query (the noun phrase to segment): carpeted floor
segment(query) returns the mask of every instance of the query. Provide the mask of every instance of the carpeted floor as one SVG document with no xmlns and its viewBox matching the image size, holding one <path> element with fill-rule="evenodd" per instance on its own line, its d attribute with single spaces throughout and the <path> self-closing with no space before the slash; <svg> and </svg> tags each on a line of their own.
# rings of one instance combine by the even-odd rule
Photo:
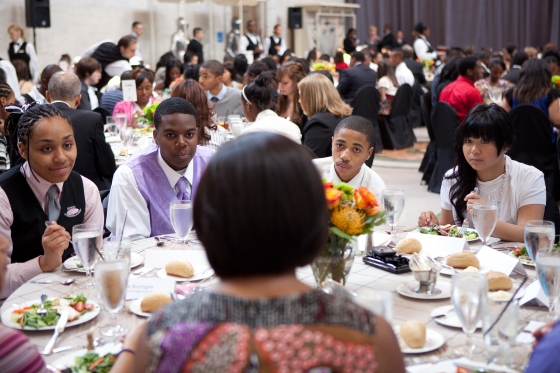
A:
<svg viewBox="0 0 560 373">
<path fill-rule="evenodd" d="M 426 142 L 416 142 L 413 147 L 399 150 L 384 150 L 383 152 L 375 154 L 375 159 L 387 159 L 394 160 L 407 161 L 420 162 L 422 159 L 426 150 L 428 143 Z"/>
</svg>

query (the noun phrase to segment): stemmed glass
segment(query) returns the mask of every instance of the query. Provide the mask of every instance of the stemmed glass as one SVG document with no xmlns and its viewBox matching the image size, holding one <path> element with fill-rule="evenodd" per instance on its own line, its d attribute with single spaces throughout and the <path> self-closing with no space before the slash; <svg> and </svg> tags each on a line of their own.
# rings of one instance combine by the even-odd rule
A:
<svg viewBox="0 0 560 373">
<path fill-rule="evenodd" d="M 95 272 L 95 278 L 98 290 L 106 310 L 110 313 L 111 320 L 114 324 L 101 328 L 100 333 L 105 336 L 112 337 L 117 337 L 122 335 L 127 332 L 127 328 L 115 322 L 116 318 L 116 314 L 124 305 L 128 279 L 129 266 L 125 260 L 120 259 L 113 261 L 104 261 L 97 264 Z"/>
<path fill-rule="evenodd" d="M 92 270 L 99 258 L 99 251 L 102 246 L 102 232 L 100 227 L 96 224 L 80 224 L 74 226 L 72 229 L 72 241 L 74 250 L 79 258 L 86 272 L 86 277 L 85 281 L 79 282 L 77 287 L 85 289 L 93 289 L 95 285 L 91 275 Z"/>
<path fill-rule="evenodd" d="M 494 230 L 498 220 L 498 207 L 496 203 L 490 202 L 485 202 L 483 203 L 475 203 L 472 208 L 473 223 L 483 244 L 483 245 L 487 245 L 487 242 Z"/>
<path fill-rule="evenodd" d="M 526 222 L 524 233 L 524 240 L 527 251 L 532 261 L 535 262 L 537 252 L 551 251 L 555 237 L 555 226 L 554 222 L 541 220 L 530 220 Z"/>
<path fill-rule="evenodd" d="M 126 115 L 127 114 L 122 113 L 121 114 L 117 114 L 113 116 L 113 120 L 117 123 L 118 129 L 122 132 L 126 127 L 128 123 L 128 119 Z"/>
<path fill-rule="evenodd" d="M 455 312 L 461 323 L 463 331 L 466 335 L 467 340 L 466 345 L 457 347 L 454 351 L 456 354 L 470 358 L 483 352 L 483 349 L 472 342 L 472 337 L 481 318 L 487 302 L 488 284 L 485 276 L 477 273 L 467 273 L 466 272 L 453 274 L 451 297 Z"/>
<path fill-rule="evenodd" d="M 549 302 L 548 306 L 549 310 L 547 314 L 538 316 L 536 320 L 547 323 L 556 320 L 557 316 L 554 311 L 560 294 L 560 253 L 552 251 L 552 250 L 546 247 L 541 247 L 536 253 L 536 269 L 539 281 L 544 292 L 549 297 Z"/>
<path fill-rule="evenodd" d="M 170 219 L 175 232 L 178 236 L 181 241 L 182 245 L 185 245 L 187 237 L 192 229 L 193 225 L 192 204 L 190 200 L 180 200 L 176 201 L 172 201 L 170 205 Z"/>
<path fill-rule="evenodd" d="M 382 202 L 384 210 L 387 212 L 386 219 L 391 228 L 391 235 L 393 238 L 396 234 L 396 229 L 397 223 L 404 209 L 405 203 L 405 195 L 403 190 L 395 189 L 384 189 L 382 192 Z"/>
<path fill-rule="evenodd" d="M 127 127 L 123 129 L 121 133 L 121 137 L 123 142 L 123 146 L 126 150 L 126 157 L 128 157 L 128 155 L 129 149 L 132 144 L 133 140 L 133 130 L 131 127 Z"/>
</svg>

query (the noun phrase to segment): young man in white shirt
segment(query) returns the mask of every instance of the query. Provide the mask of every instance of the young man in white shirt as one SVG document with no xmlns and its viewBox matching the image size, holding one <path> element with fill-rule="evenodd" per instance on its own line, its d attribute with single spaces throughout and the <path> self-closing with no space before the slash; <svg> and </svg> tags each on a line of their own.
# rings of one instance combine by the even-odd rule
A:
<svg viewBox="0 0 560 373">
<path fill-rule="evenodd" d="M 281 38 L 282 30 L 282 26 L 278 24 L 274 26 L 273 35 L 265 39 L 264 44 L 264 52 L 268 55 L 277 56 L 281 56 L 286 51 L 286 47 L 285 40 Z"/>
<path fill-rule="evenodd" d="M 369 159 L 372 155 L 374 150 L 374 134 L 372 125 L 368 120 L 360 116 L 353 115 L 342 120 L 336 127 L 332 141 L 332 157 L 321 158 L 313 160 L 323 178 L 336 184 L 343 182 L 348 184 L 356 188 L 362 186 L 370 190 L 379 201 L 382 190 L 386 188 L 384 182 L 375 171 L 365 165 L 365 161 Z"/>
<path fill-rule="evenodd" d="M 141 62 L 143 59 L 140 46 L 139 39 L 143 34 L 144 32 L 144 26 L 141 22 L 137 21 L 134 21 L 132 25 L 132 30 L 131 34 L 135 39 L 137 41 L 137 45 L 135 53 L 135 56 L 139 58 Z"/>
<path fill-rule="evenodd" d="M 199 71 L 199 82 L 206 93 L 209 102 L 218 117 L 225 117 L 231 114 L 243 115 L 243 111 L 240 100 L 241 98 L 241 91 L 227 87 L 223 83 L 223 78 L 224 68 L 222 64 L 215 60 L 209 60 L 202 64 Z"/>
<path fill-rule="evenodd" d="M 414 76 L 411 70 L 407 66 L 404 62 L 404 55 L 403 50 L 399 48 L 392 51 L 390 55 L 390 60 L 391 64 L 395 67 L 395 75 L 399 85 L 408 84 L 413 87 L 415 80 Z"/>
<path fill-rule="evenodd" d="M 253 51 L 253 61 L 255 61 L 262 57 L 262 53 L 266 51 L 263 50 L 263 44 L 259 35 L 255 34 L 257 29 L 256 24 L 253 20 L 249 20 L 246 26 L 247 32 L 240 39 L 239 53 L 244 53 L 247 51 Z"/>
</svg>

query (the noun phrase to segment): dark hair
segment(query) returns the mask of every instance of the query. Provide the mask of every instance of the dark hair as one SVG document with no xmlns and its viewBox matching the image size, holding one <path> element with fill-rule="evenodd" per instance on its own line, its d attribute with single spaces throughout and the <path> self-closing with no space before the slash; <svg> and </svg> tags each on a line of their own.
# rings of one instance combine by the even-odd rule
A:
<svg viewBox="0 0 560 373">
<path fill-rule="evenodd" d="M 477 175 L 476 171 L 468 163 L 463 152 L 463 146 L 465 138 L 483 139 L 489 141 L 493 141 L 497 147 L 497 156 L 506 148 L 513 144 L 512 126 L 510 116 L 503 108 L 496 104 L 480 104 L 473 108 L 469 113 L 462 124 L 456 131 L 454 144 L 455 156 L 455 167 L 451 175 L 444 177 L 447 179 L 456 179 L 455 183 L 451 186 L 449 197 L 457 215 L 458 223 L 464 219 L 467 204 L 464 197 L 472 191 L 476 185 Z"/>
<path fill-rule="evenodd" d="M 351 33 L 356 32 L 356 29 L 352 28 L 350 28 L 347 33 L 346 36 L 346 37 L 350 37 Z"/>
<path fill-rule="evenodd" d="M 200 80 L 199 79 L 199 73 L 200 65 L 186 65 L 184 69 L 184 73 L 183 75 L 185 79 L 192 79 L 196 81 Z"/>
<path fill-rule="evenodd" d="M 404 60 L 404 51 L 400 48 L 395 48 L 391 51 L 391 55 L 400 56 L 398 57 L 402 60 Z"/>
<path fill-rule="evenodd" d="M 459 75 L 464 76 L 466 75 L 468 70 L 473 70 L 477 67 L 478 60 L 477 58 L 473 56 L 469 56 L 464 58 L 459 61 L 458 68 Z"/>
<path fill-rule="evenodd" d="M 280 62 L 280 65 L 284 64 L 288 59 L 292 56 L 293 50 L 289 49 L 287 49 L 282 55 L 279 62 Z"/>
<path fill-rule="evenodd" d="M 187 64 L 191 63 L 192 59 L 196 56 L 198 57 L 197 55 L 192 52 L 188 51 L 186 51 L 183 57 L 183 60 L 185 64 Z"/>
<path fill-rule="evenodd" d="M 442 69 L 440 74 L 440 78 L 436 87 L 435 86 L 436 92 L 436 97 L 438 97 L 443 89 L 449 84 L 457 79 L 459 75 L 458 66 L 460 60 L 459 58 L 455 58 L 448 61 Z"/>
<path fill-rule="evenodd" d="M 226 69 L 230 73 L 232 81 L 235 81 L 237 76 L 237 73 L 234 65 L 230 62 L 227 62 L 223 64 L 225 70 Z"/>
<path fill-rule="evenodd" d="M 101 71 L 102 67 L 100 63 L 94 58 L 89 57 L 87 58 L 83 58 L 76 64 L 75 69 L 76 75 L 82 80 L 84 80 L 94 73 L 96 71 Z"/>
<path fill-rule="evenodd" d="M 330 61 L 330 56 L 327 54 L 321 54 L 319 58 L 321 60 L 326 61 Z"/>
<path fill-rule="evenodd" d="M 137 43 L 137 39 L 133 36 L 131 35 L 128 35 L 121 37 L 118 42 L 117 46 L 120 50 L 121 47 L 125 48 L 125 49 L 129 47 L 131 43 Z"/>
<path fill-rule="evenodd" d="M 527 104 L 544 96 L 552 89 L 551 83 L 552 73 L 550 68 L 546 62 L 540 59 L 531 59 L 525 63 L 519 75 L 518 82 L 513 93 L 518 100 L 520 104 L 526 103 Z"/>
<path fill-rule="evenodd" d="M 414 30 L 415 31 L 420 34 L 423 34 L 424 32 L 428 27 L 423 24 L 422 22 L 419 22 L 415 25 Z"/>
<path fill-rule="evenodd" d="M 60 58 L 59 62 L 61 61 L 65 61 L 69 63 L 67 64 L 71 64 L 71 58 L 69 54 L 62 54 Z"/>
<path fill-rule="evenodd" d="M 269 89 L 269 85 L 271 82 L 271 77 L 267 74 L 263 74 L 257 76 L 251 83 L 244 88 L 245 96 L 251 104 L 255 106 L 261 111 L 274 108 L 275 103 L 272 99 L 271 93 Z"/>
<path fill-rule="evenodd" d="M 343 129 L 349 129 L 361 133 L 365 136 L 369 146 L 370 147 L 374 146 L 375 142 L 375 136 L 372 124 L 369 120 L 363 117 L 356 115 L 352 115 L 345 118 L 339 122 L 334 131 L 334 135 Z"/>
<path fill-rule="evenodd" d="M 518 51 L 512 58 L 512 65 L 517 65 L 522 66 L 529 58 L 528 54 L 526 52 L 522 51 Z"/>
<path fill-rule="evenodd" d="M 155 129 L 158 129 L 161 123 L 162 117 L 166 115 L 179 114 L 186 114 L 194 116 L 198 128 L 199 119 L 198 116 L 198 112 L 193 105 L 183 98 L 174 97 L 165 100 L 160 103 L 157 107 L 155 112 L 153 116 Z"/>
<path fill-rule="evenodd" d="M 4 81 L 0 80 L 0 97 L 6 98 L 7 99 L 12 93 L 13 95 L 13 91 L 9 85 Z M 0 108 L 1 111 L 4 108 Z M 14 62 L 17 61 L 16 59 Z"/>
<path fill-rule="evenodd" d="M 175 59 L 175 58 L 172 52 L 168 52 L 164 54 L 160 57 L 160 58 L 156 65 L 156 70 L 167 65 L 170 60 Z"/>
<path fill-rule="evenodd" d="M 211 73 L 216 76 L 222 76 L 223 74 L 223 66 L 219 61 L 215 60 L 209 60 L 204 62 L 201 66 L 201 68 L 209 69 Z"/>
<path fill-rule="evenodd" d="M 541 58 L 545 61 L 550 64 L 554 64 L 559 65 L 560 63 L 560 54 L 558 51 L 554 50 L 548 50 L 542 54 Z"/>
<path fill-rule="evenodd" d="M 22 80 L 26 81 L 30 80 L 30 77 L 29 68 L 26 62 L 20 59 L 16 59 L 12 61 L 12 64 L 15 68 L 18 81 Z"/>
<path fill-rule="evenodd" d="M 399 87 L 400 85 L 396 77 L 395 73 L 395 69 L 393 65 L 389 62 L 385 60 L 383 60 L 378 63 L 378 68 L 377 73 L 378 75 L 378 79 L 382 78 L 383 76 L 387 76 L 395 87 Z"/>
<path fill-rule="evenodd" d="M 510 57 L 517 48 L 515 45 L 508 45 L 506 48 L 506 50 L 510 55 Z"/>
<path fill-rule="evenodd" d="M 317 53 L 315 49 L 314 49 L 310 51 L 309 52 L 306 59 L 309 62 L 315 61 L 317 58 Z"/>
<path fill-rule="evenodd" d="M 238 81 L 242 81 L 242 76 L 246 73 L 248 66 L 248 62 L 246 56 L 242 54 L 235 56 L 234 62 L 234 66 L 237 72 L 238 76 L 236 79 Z"/>
<path fill-rule="evenodd" d="M 134 28 L 139 25 L 142 25 L 142 22 L 138 21 L 134 21 L 132 25 L 132 28 Z"/>
<path fill-rule="evenodd" d="M 145 68 L 140 67 L 136 67 L 133 71 L 131 75 L 131 79 L 135 80 L 136 86 L 137 88 L 146 80 L 153 84 L 153 83 L 155 79 L 155 75 L 153 71 Z"/>
<path fill-rule="evenodd" d="M 183 64 L 178 60 L 174 59 L 169 62 L 166 66 L 165 76 L 164 85 L 164 89 L 169 87 L 172 82 L 171 81 L 170 73 L 173 68 L 178 68 L 181 75 L 183 72 Z"/>
<path fill-rule="evenodd" d="M 495 65 L 497 65 L 501 66 L 504 71 L 506 70 L 506 66 L 502 58 L 493 58 L 490 62 L 488 66 L 488 69 L 492 69 Z"/>
<path fill-rule="evenodd" d="M 209 163 L 201 180 L 194 202 L 193 216 L 198 236 L 204 246 L 210 264 L 220 278 L 229 278 L 281 274 L 309 264 L 318 254 L 326 242 L 328 215 L 323 186 L 308 151 L 284 136 L 272 133 L 260 132 L 245 135 L 223 145 Z M 272 194 L 283 198 L 269 198 Z"/>
<path fill-rule="evenodd" d="M 205 128 L 209 128 L 213 130 L 217 129 L 216 125 L 211 119 L 213 114 L 212 110 L 209 106 L 208 100 L 205 92 L 200 83 L 191 79 L 185 79 L 176 85 L 171 93 L 171 97 L 177 97 L 185 99 L 195 107 L 198 113 L 198 145 L 205 145 L 211 138 L 211 136 Z"/>
<path fill-rule="evenodd" d="M 315 74 L 319 74 L 322 75 L 326 77 L 334 84 L 334 80 L 331 74 L 328 72 L 324 70 L 316 70 L 311 72 L 307 75 Z"/>
<path fill-rule="evenodd" d="M 305 59 L 297 57 L 290 57 L 288 61 L 289 62 L 293 62 L 298 63 L 302 66 L 304 71 L 305 71 L 305 74 L 308 74 L 310 71 L 310 66 L 309 61 L 308 61 Z"/>
<path fill-rule="evenodd" d="M 340 63 L 344 62 L 344 53 L 341 51 L 337 51 L 335 54 L 334 59 L 334 63 Z"/>
<path fill-rule="evenodd" d="M 197 27 L 193 29 L 193 37 L 195 37 L 198 32 L 202 31 L 202 28 Z"/>
<path fill-rule="evenodd" d="M 353 52 L 351 56 L 352 56 L 353 60 L 354 59 L 358 62 L 362 62 L 362 64 L 365 60 L 364 55 L 362 52 L 355 51 L 357 52 Z"/>
<path fill-rule="evenodd" d="M 252 82 L 255 78 L 263 73 L 263 72 L 268 71 L 268 67 L 266 63 L 259 61 L 257 61 L 252 64 L 249 67 L 246 73 L 247 73 L 247 78 L 248 82 Z"/>
<path fill-rule="evenodd" d="M 7 80 L 5 71 L 1 68 L 0 69 L 0 83 L 6 83 Z"/>
<path fill-rule="evenodd" d="M 270 57 L 266 57 L 260 60 L 260 62 L 262 62 L 266 64 L 268 68 L 268 70 L 275 71 L 277 68 L 276 62 Z"/>
</svg>

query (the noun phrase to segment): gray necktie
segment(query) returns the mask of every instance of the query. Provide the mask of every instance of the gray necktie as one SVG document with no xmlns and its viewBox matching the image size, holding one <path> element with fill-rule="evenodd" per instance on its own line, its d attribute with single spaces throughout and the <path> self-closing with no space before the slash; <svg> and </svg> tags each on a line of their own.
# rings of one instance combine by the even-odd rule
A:
<svg viewBox="0 0 560 373">
<path fill-rule="evenodd" d="M 48 190 L 47 194 L 48 196 L 48 214 L 49 220 L 50 222 L 55 221 L 57 221 L 61 210 L 60 204 L 56 197 L 57 197 L 57 193 L 58 189 L 57 185 L 53 184 Z"/>
<path fill-rule="evenodd" d="M 214 103 L 216 103 L 220 100 L 218 98 L 214 96 L 215 97 L 213 97 L 209 100 Z"/>
</svg>

